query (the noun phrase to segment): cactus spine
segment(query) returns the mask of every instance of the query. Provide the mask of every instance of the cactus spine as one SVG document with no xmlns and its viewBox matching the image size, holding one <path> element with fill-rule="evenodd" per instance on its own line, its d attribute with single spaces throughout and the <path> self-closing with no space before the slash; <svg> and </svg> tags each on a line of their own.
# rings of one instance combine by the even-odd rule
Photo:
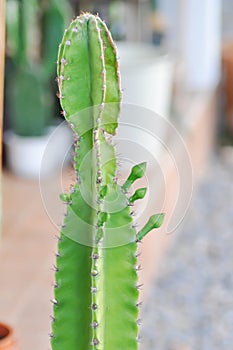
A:
<svg viewBox="0 0 233 350">
<path fill-rule="evenodd" d="M 109 137 L 115 134 L 121 99 L 120 80 L 116 51 L 111 35 L 105 25 L 98 16 L 83 14 L 75 19 L 65 33 L 58 53 L 58 78 L 59 94 L 64 115 L 74 132 L 76 139 L 74 165 L 77 175 L 77 181 L 70 193 L 62 195 L 62 199 L 67 203 L 67 210 L 58 245 L 57 266 L 55 274 L 54 311 L 51 339 L 52 350 L 86 350 L 90 349 L 109 350 L 137 350 L 138 327 L 137 322 L 138 315 L 137 260 L 136 250 L 138 241 L 148 232 L 162 223 L 163 214 L 154 215 L 140 232 L 136 232 L 131 215 L 131 206 L 136 200 L 145 197 L 146 189 L 139 189 L 128 199 L 127 192 L 134 181 L 144 175 L 147 164 L 143 163 L 133 167 L 129 176 L 123 186 L 118 185 L 115 177 L 116 169 L 116 160 L 114 148 Z"/>
</svg>

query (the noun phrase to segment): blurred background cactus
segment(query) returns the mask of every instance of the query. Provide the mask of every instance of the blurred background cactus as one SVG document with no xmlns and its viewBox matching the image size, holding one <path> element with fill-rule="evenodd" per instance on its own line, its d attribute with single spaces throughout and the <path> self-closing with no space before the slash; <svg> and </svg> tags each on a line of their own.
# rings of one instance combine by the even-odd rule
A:
<svg viewBox="0 0 233 350">
<path fill-rule="evenodd" d="M 70 20 L 71 14 L 70 8 L 68 3 L 64 1 L 54 0 L 45 1 L 41 0 L 8 0 L 6 4 L 7 8 L 6 12 L 7 16 L 7 54 L 11 59 L 11 65 L 7 72 L 7 97 L 9 101 L 10 117 L 10 126 L 17 135 L 26 136 L 34 136 L 43 135 L 54 114 L 54 102 L 53 95 L 50 88 L 53 80 L 56 64 L 56 55 L 57 47 L 62 35 L 66 23 Z"/>
<path fill-rule="evenodd" d="M 68 1 L 51 0 L 47 1 L 41 0 L 7 0 L 6 5 L 7 42 L 6 49 L 6 81 L 5 129 L 9 129 L 4 134 L 5 150 L 7 165 L 15 175 L 30 178 L 37 178 L 42 171 L 46 176 L 56 170 L 64 155 L 54 143 L 54 147 L 57 151 L 44 167 L 43 158 L 48 141 L 55 128 L 62 120 L 59 116 L 60 108 L 55 93 L 56 52 L 66 24 L 70 21 L 72 14 L 71 8 Z M 65 128 L 61 131 L 66 133 L 66 143 L 60 149 L 69 148 L 70 134 Z"/>
</svg>

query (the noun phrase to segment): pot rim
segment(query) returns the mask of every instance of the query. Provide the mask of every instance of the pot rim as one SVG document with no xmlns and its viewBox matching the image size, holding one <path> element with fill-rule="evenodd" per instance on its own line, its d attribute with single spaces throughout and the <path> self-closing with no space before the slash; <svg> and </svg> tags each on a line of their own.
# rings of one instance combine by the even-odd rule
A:
<svg viewBox="0 0 233 350">
<path fill-rule="evenodd" d="M 47 140 L 50 136 L 51 134 L 54 130 L 55 129 L 51 126 L 46 129 L 44 134 L 43 135 L 35 136 L 22 136 L 15 133 L 13 129 L 8 129 L 4 131 L 3 136 L 3 140 L 5 144 L 12 141 L 12 140 L 21 141 L 23 140 L 24 142 L 27 141 L 31 142 L 36 141 Z"/>
<path fill-rule="evenodd" d="M 13 330 L 14 329 L 10 326 L 4 323 L 0 322 L 0 335 L 1 335 L 5 336 L 1 339 L 0 340 L 0 348 L 1 350 L 1 346 L 5 346 L 9 344 L 12 344 Z"/>
</svg>

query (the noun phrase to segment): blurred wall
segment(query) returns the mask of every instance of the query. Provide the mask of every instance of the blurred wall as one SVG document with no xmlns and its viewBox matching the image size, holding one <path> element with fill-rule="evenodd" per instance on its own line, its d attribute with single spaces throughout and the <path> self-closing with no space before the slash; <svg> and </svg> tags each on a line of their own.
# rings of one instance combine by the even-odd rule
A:
<svg viewBox="0 0 233 350">
<path fill-rule="evenodd" d="M 220 0 L 166 0 L 158 0 L 158 9 L 164 14 L 167 19 L 166 43 L 167 49 L 175 52 L 183 63 L 184 75 L 184 81 L 187 89 L 192 90 L 209 90 L 215 88 L 219 81 L 220 77 L 221 58 L 222 8 L 222 1 Z"/>
</svg>

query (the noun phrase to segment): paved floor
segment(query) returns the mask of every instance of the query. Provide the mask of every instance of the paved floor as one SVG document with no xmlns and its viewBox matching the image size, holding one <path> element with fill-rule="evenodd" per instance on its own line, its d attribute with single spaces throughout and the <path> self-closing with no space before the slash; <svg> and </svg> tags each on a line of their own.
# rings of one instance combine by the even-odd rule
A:
<svg viewBox="0 0 233 350">
<path fill-rule="evenodd" d="M 49 341 L 51 305 L 50 300 L 53 294 L 52 284 L 53 278 L 52 266 L 54 261 L 54 256 L 53 252 L 56 252 L 56 241 L 55 236 L 58 232 L 57 227 L 49 220 L 52 218 L 56 224 L 61 223 L 63 208 L 55 205 L 60 205 L 59 194 L 61 191 L 60 184 L 55 182 L 55 178 L 51 178 L 40 187 L 37 180 L 33 181 L 20 179 L 8 172 L 4 172 L 3 177 L 3 224 L 0 254 L 0 321 L 9 323 L 14 327 L 18 341 L 22 350 L 47 350 L 49 347 Z M 46 200 L 48 215 L 46 215 L 45 208 L 41 199 L 40 189 L 49 194 Z"/>
<path fill-rule="evenodd" d="M 194 196 L 189 216 L 184 227 L 173 242 L 163 262 L 159 277 L 155 280 L 151 289 L 149 298 L 144 305 L 143 312 L 142 341 L 141 350 L 229 350 L 233 349 L 233 161 L 228 162 L 215 156 Z"/>
</svg>

